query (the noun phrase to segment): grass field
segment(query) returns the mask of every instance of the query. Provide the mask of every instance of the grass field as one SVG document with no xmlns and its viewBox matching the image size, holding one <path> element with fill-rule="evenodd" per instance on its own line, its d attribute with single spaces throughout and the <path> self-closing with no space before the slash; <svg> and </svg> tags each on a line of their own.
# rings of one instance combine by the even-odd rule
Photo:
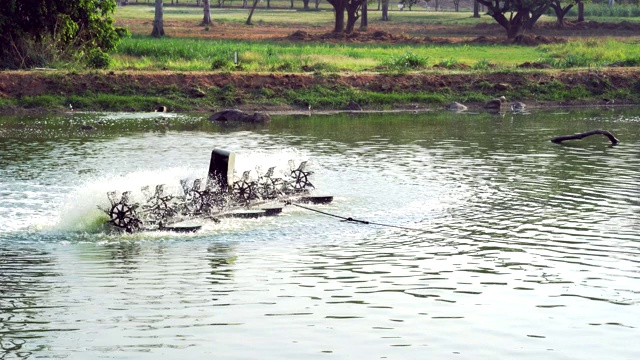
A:
<svg viewBox="0 0 640 360">
<path fill-rule="evenodd" d="M 525 62 L 546 64 L 554 68 L 597 67 L 615 64 L 634 65 L 640 61 L 640 52 L 636 38 L 606 37 L 585 39 L 578 37 L 568 43 L 537 46 L 519 46 L 500 44 L 452 44 L 448 45 L 389 43 L 327 43 L 286 41 L 285 36 L 299 29 L 311 32 L 329 32 L 333 24 L 333 12 L 328 10 L 328 3 L 319 11 L 307 11 L 283 9 L 258 9 L 253 18 L 253 26 L 244 25 L 248 10 L 236 8 L 212 8 L 213 27 L 200 26 L 203 9 L 192 6 L 167 6 L 164 10 L 165 30 L 169 36 L 158 39 L 149 36 L 155 8 L 145 5 L 120 7 L 116 14 L 117 23 L 130 29 L 133 36 L 124 40 L 113 56 L 111 68 L 119 70 L 173 70 L 177 71 L 206 70 L 254 72 L 390 72 L 463 70 L 510 70 Z M 479 31 L 478 24 L 489 26 L 495 22 L 486 15 L 477 20 L 469 12 L 435 12 L 423 11 L 392 11 L 392 22 L 377 21 L 377 12 L 372 12 L 370 27 L 393 31 L 419 39 L 432 35 L 460 38 L 471 38 Z M 503 36 L 497 27 L 484 32 Z M 555 21 L 549 17 L 543 17 L 542 21 Z"/>
<path fill-rule="evenodd" d="M 0 109 L 67 109 L 70 103 L 76 110 L 149 111 L 162 104 L 175 111 L 205 110 L 223 107 L 247 107 L 340 109 L 352 100 L 369 109 L 390 109 L 418 104 L 440 105 L 452 101 L 480 104 L 499 95 L 533 104 L 541 102 L 599 104 L 605 99 L 616 99 L 616 105 L 640 102 L 640 75 L 635 67 L 640 66 L 640 32 L 637 18 L 629 17 L 635 8 L 607 12 L 599 5 L 586 4 L 587 13 L 597 14 L 583 24 L 557 29 L 552 16 L 544 16 L 532 34 L 553 41 L 533 46 L 515 45 L 506 41 L 506 32 L 484 13 L 478 20 L 469 12 L 400 11 L 392 9 L 390 22 L 382 22 L 378 11 L 369 12 L 369 28 L 350 37 L 328 37 L 333 27 L 333 13 L 326 2 L 322 2 L 319 10 L 288 9 L 289 1 L 271 1 L 273 9 L 257 8 L 252 25 L 245 25 L 248 10 L 240 8 L 241 1 L 234 0 L 232 8 L 211 8 L 214 25 L 202 26 L 202 9 L 187 4 L 193 0 L 180 0 L 180 6 L 172 6 L 165 0 L 164 29 L 168 36 L 156 39 L 150 36 L 155 8 L 144 0 L 138 4 L 119 7 L 115 15 L 117 25 L 128 28 L 131 33 L 110 56 L 112 61 L 106 71 L 87 70 L 84 64 L 65 62 L 50 64 L 60 72 L 31 72 L 6 74 L 0 94 Z M 303 32 L 302 40 L 292 40 L 290 34 Z M 381 40 L 370 35 L 376 33 L 384 35 Z M 479 37 L 491 41 L 476 42 Z"/>
</svg>

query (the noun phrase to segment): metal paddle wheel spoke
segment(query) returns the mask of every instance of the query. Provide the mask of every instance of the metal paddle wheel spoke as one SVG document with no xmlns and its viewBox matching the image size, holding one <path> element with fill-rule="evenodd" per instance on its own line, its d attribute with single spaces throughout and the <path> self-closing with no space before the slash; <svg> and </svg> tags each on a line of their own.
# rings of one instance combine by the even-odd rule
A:
<svg viewBox="0 0 640 360">
<path fill-rule="evenodd" d="M 255 199 L 256 197 L 254 186 L 252 183 L 242 180 L 234 183 L 233 186 L 232 191 L 235 198 L 239 201 L 243 203 L 247 203 L 251 200 Z"/>
<path fill-rule="evenodd" d="M 141 223 L 137 215 L 134 207 L 122 202 L 118 202 L 112 206 L 109 212 L 110 222 L 116 226 L 129 232 L 133 231 L 138 228 Z"/>
<path fill-rule="evenodd" d="M 188 213 L 189 214 L 193 215 L 201 213 L 203 209 L 205 203 L 205 199 L 202 192 L 197 190 L 193 189 L 189 191 L 185 196 L 185 200 L 184 205 Z"/>
<path fill-rule="evenodd" d="M 311 174 L 311 172 L 305 172 L 303 169 L 299 168 L 292 171 L 291 174 L 292 181 L 290 182 L 290 186 L 292 187 L 294 192 L 300 192 L 304 191 L 309 188 L 314 188 L 313 184 L 309 181 L 309 177 Z"/>
</svg>

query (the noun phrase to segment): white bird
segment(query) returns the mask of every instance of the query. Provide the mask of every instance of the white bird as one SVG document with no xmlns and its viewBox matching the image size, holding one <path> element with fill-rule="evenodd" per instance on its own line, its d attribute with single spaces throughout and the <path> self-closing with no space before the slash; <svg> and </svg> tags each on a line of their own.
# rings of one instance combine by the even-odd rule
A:
<svg viewBox="0 0 640 360">
<path fill-rule="evenodd" d="M 521 102 L 515 102 L 511 104 L 511 108 L 510 106 L 512 112 L 522 112 L 525 110 L 526 104 L 525 104 Z"/>
</svg>

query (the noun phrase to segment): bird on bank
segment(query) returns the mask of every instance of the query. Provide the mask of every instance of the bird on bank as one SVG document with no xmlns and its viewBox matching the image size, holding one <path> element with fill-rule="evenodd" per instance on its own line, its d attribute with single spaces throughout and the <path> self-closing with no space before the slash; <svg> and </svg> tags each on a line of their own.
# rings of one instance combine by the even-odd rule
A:
<svg viewBox="0 0 640 360">
<path fill-rule="evenodd" d="M 612 105 L 616 102 L 615 101 L 614 99 L 603 98 L 602 101 L 603 104 L 606 105 Z"/>
<path fill-rule="evenodd" d="M 521 102 L 515 102 L 511 104 L 510 108 L 512 112 L 524 112 L 527 105 Z"/>
<path fill-rule="evenodd" d="M 500 110 L 503 102 L 507 102 L 505 101 L 507 100 L 505 96 L 500 96 L 500 97 L 492 99 L 487 102 L 484 107 L 487 109 L 498 110 Z"/>
</svg>

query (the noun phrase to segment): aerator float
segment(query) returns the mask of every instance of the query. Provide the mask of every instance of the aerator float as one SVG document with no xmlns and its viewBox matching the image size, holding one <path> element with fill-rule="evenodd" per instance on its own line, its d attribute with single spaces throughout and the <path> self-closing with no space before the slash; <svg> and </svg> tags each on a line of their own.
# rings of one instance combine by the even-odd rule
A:
<svg viewBox="0 0 640 360">
<path fill-rule="evenodd" d="M 190 184 L 188 180 L 181 180 L 182 194 L 166 194 L 164 185 L 156 185 L 152 194 L 147 185 L 140 190 L 145 200 L 141 203 L 133 201 L 130 190 L 119 194 L 114 191 L 107 193 L 110 204 L 109 208 L 100 208 L 110 217 L 106 224 L 117 231 L 130 233 L 142 231 L 161 231 L 194 232 L 200 229 L 202 225 L 186 222 L 195 219 L 218 221 L 224 217 L 256 218 L 262 216 L 270 216 L 280 214 L 285 203 L 309 203 L 318 204 L 329 203 L 333 200 L 333 196 L 310 196 L 308 192 L 315 187 L 310 181 L 311 172 L 306 169 L 307 162 L 303 161 L 296 166 L 293 161 L 289 161 L 289 175 L 281 178 L 273 176 L 276 168 L 272 167 L 262 174 L 258 168 L 254 177 L 251 171 L 245 171 L 240 178 L 235 179 L 234 174 L 235 154 L 227 150 L 213 149 L 207 179 L 197 179 Z"/>
</svg>

